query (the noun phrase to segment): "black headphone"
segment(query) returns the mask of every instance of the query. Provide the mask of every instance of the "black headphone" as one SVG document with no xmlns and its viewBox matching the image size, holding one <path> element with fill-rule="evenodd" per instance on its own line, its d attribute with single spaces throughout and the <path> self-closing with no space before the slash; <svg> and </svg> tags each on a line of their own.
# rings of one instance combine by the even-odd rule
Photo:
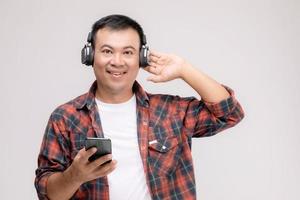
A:
<svg viewBox="0 0 300 200">
<path fill-rule="evenodd" d="M 87 43 L 83 48 L 81 52 L 81 60 L 82 64 L 84 64 L 88 66 L 93 65 L 94 59 L 94 52 L 91 42 L 92 44 L 92 34 L 93 33 L 89 32 L 87 40 Z M 149 65 L 148 60 L 149 48 L 147 45 L 146 37 L 143 33 L 142 44 L 142 46 L 139 53 L 139 61 L 140 67 L 145 67 Z"/>
</svg>

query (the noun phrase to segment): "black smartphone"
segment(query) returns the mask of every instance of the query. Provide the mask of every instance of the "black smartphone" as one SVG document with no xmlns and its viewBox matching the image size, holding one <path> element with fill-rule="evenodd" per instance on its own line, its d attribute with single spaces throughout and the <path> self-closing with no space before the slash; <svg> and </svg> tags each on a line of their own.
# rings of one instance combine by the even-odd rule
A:
<svg viewBox="0 0 300 200">
<path fill-rule="evenodd" d="M 109 154 L 113 153 L 112 152 L 111 144 L 111 140 L 107 138 L 95 138 L 87 137 L 85 141 L 85 149 L 87 150 L 93 147 L 96 147 L 97 149 L 97 150 L 93 155 L 89 157 L 89 161 L 91 162 L 102 156 Z"/>
</svg>

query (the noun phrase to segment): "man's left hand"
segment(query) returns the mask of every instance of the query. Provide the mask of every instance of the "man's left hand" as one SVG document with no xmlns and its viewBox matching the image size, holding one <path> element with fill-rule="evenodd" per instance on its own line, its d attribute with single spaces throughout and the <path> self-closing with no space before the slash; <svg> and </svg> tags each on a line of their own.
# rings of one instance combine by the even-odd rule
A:
<svg viewBox="0 0 300 200">
<path fill-rule="evenodd" d="M 177 78 L 181 78 L 183 67 L 187 64 L 185 60 L 182 58 L 178 56 L 171 54 L 158 53 L 158 52 L 151 51 L 149 55 L 149 61 L 150 59 L 149 66 L 143 68 L 147 71 L 152 74 L 152 75 L 147 78 L 148 81 L 151 81 L 155 83 L 162 82 L 166 82 Z"/>
</svg>

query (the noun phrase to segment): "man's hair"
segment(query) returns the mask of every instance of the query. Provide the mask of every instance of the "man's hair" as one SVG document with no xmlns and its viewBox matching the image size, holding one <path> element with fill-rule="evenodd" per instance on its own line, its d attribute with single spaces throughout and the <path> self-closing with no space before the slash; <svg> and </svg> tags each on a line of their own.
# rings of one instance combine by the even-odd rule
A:
<svg viewBox="0 0 300 200">
<path fill-rule="evenodd" d="M 140 49 L 143 44 L 143 40 L 144 34 L 142 27 L 136 21 L 132 19 L 127 16 L 123 15 L 116 14 L 114 15 L 110 15 L 102 18 L 95 22 L 92 27 L 91 36 L 91 43 L 93 48 L 95 48 L 96 34 L 98 30 L 105 28 L 109 28 L 109 29 L 118 31 L 119 30 L 124 30 L 130 28 L 134 29 L 138 33 L 140 40 Z"/>
</svg>

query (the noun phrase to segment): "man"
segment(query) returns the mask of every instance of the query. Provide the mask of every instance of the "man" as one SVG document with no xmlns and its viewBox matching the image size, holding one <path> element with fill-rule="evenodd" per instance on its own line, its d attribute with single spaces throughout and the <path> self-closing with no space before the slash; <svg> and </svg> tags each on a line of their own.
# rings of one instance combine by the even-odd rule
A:
<svg viewBox="0 0 300 200">
<path fill-rule="evenodd" d="M 190 85 L 201 97 L 201 101 L 192 97 L 182 98 L 178 96 L 149 94 L 136 82 L 136 78 L 143 59 L 140 52 L 145 50 L 145 40 L 142 28 L 138 23 L 128 17 L 120 15 L 110 15 L 99 20 L 93 25 L 90 40 L 92 48 L 92 58 L 90 62 L 93 66 L 96 79 L 89 92 L 59 107 L 52 113 L 47 126 L 40 151 L 36 173 L 35 185 L 40 199 L 115 199 L 120 200 L 131 199 L 196 199 L 196 191 L 191 152 L 191 138 L 209 136 L 237 124 L 244 116 L 242 109 L 233 95 L 233 91 L 227 87 L 221 85 L 194 67 L 181 57 L 151 51 L 146 62 L 147 66 L 143 68 L 151 74 L 148 80 L 157 83 L 180 78 Z M 96 152 L 95 148 L 85 150 L 84 145 L 85 137 L 106 137 L 112 140 L 112 154 L 106 155 L 90 162 L 88 158 Z"/>
</svg>

